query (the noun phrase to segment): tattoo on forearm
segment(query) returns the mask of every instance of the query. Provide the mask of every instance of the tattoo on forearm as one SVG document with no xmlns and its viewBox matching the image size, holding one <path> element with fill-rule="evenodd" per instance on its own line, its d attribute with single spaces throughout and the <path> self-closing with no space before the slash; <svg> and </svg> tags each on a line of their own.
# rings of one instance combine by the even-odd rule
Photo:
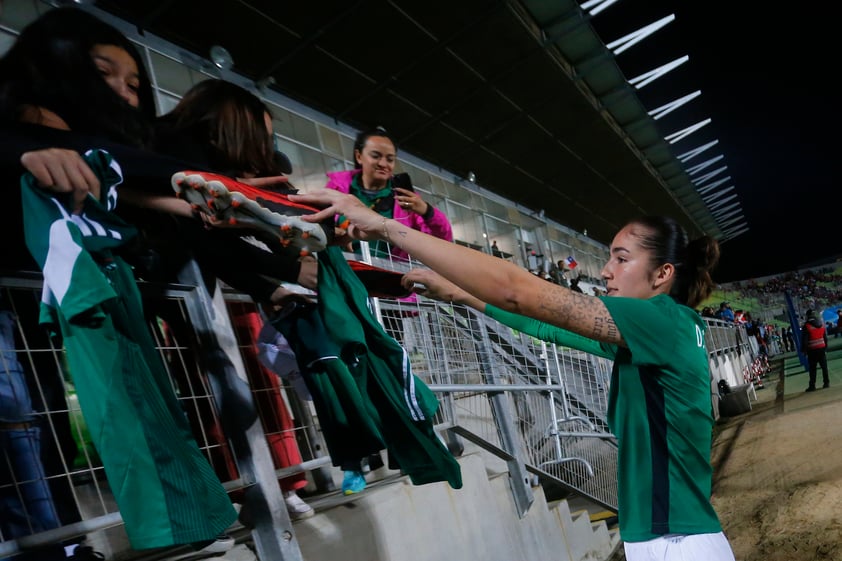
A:
<svg viewBox="0 0 842 561">
<path fill-rule="evenodd" d="M 573 307 L 572 303 L 562 296 L 558 291 L 551 290 L 541 292 L 539 304 L 541 308 L 547 312 L 550 316 L 554 316 L 562 324 L 567 322 L 573 317 Z"/>
<path fill-rule="evenodd" d="M 593 324 L 592 333 L 595 338 L 599 338 L 602 334 L 606 326 L 604 318 L 599 317 L 595 317 Z"/>
<path fill-rule="evenodd" d="M 608 317 L 596 316 L 593 320 L 592 338 L 600 340 L 604 340 L 613 341 L 619 339 L 619 333 L 616 325 L 612 318 Z"/>
<path fill-rule="evenodd" d="M 613 341 L 622 341 L 622 338 L 620 334 L 616 324 L 612 319 L 608 319 L 608 338 Z"/>
<path fill-rule="evenodd" d="M 622 339 L 616 324 L 598 299 L 581 295 L 568 293 L 555 289 L 549 289 L 540 295 L 540 307 L 544 310 L 549 321 L 554 324 L 596 340 L 611 342 L 618 342 Z"/>
</svg>

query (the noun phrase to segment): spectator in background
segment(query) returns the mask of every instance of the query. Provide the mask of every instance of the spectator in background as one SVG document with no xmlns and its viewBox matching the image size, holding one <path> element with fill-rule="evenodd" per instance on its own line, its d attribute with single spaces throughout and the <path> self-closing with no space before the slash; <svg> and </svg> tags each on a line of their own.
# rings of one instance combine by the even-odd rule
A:
<svg viewBox="0 0 842 561">
<path fill-rule="evenodd" d="M 761 319 L 755 320 L 748 311 L 743 314 L 743 324 L 746 330 L 747 335 L 754 338 L 758 345 L 758 352 L 769 355 L 768 354 L 765 325 Z"/>
<path fill-rule="evenodd" d="M 570 285 L 569 289 L 575 292 L 582 293 L 584 293 L 582 289 L 579 285 L 579 279 L 580 278 L 576 277 L 570 280 Z"/>
<path fill-rule="evenodd" d="M 565 264 L 564 260 L 558 260 L 555 266 L 551 271 L 551 274 L 553 274 L 553 278 L 556 283 L 569 289 L 569 284 L 565 276 Z"/>
<path fill-rule="evenodd" d="M 806 321 L 802 327 L 802 350 L 807 354 L 809 373 L 809 385 L 805 392 L 812 392 L 816 390 L 816 384 L 817 368 L 821 366 L 823 377 L 823 388 L 829 388 L 829 378 L 826 354 L 827 344 L 827 335 L 826 328 L 820 318 L 818 318 L 816 312 L 812 309 L 807 311 L 806 316 Z"/>
<path fill-rule="evenodd" d="M 352 194 L 384 218 L 392 218 L 409 227 L 447 241 L 453 241 L 452 227 L 445 214 L 427 202 L 413 189 L 392 186 L 392 179 L 397 158 L 397 149 L 396 144 L 388 132 L 382 128 L 360 132 L 355 139 L 354 148 L 355 169 L 328 173 L 326 188 Z M 379 242 L 372 248 L 374 256 L 389 257 L 405 261 L 409 260 L 409 254 L 395 245 L 390 246 L 384 242 Z"/>
<path fill-rule="evenodd" d="M 531 245 L 527 245 L 526 250 L 527 251 L 526 258 L 526 269 L 536 275 L 539 268 L 539 261 L 537 253 Z"/>
<path fill-rule="evenodd" d="M 502 258 L 502 253 L 499 248 L 495 239 L 492 243 L 491 248 L 491 252 L 493 256 L 500 258 Z"/>
<path fill-rule="evenodd" d="M 546 279 L 557 284 L 561 284 L 561 281 L 563 277 L 563 273 L 555 263 L 549 262 L 549 268 Z"/>
<path fill-rule="evenodd" d="M 731 307 L 730 303 L 726 301 L 721 303 L 719 309 L 716 314 L 716 318 L 733 323 L 735 320 L 735 315 Z"/>
<path fill-rule="evenodd" d="M 782 330 L 782 338 L 786 352 L 791 352 L 796 350 L 795 341 L 793 335 L 793 330 L 791 326 L 787 326 L 786 328 Z"/>
</svg>

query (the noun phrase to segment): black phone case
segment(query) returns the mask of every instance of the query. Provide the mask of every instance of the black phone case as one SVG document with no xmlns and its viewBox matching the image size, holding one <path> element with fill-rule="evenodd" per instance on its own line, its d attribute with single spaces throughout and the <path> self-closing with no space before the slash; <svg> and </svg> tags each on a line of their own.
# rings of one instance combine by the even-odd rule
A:
<svg viewBox="0 0 842 561">
<path fill-rule="evenodd" d="M 392 177 L 392 187 L 405 189 L 411 191 L 415 191 L 410 177 L 407 172 L 397 174 Z"/>
</svg>

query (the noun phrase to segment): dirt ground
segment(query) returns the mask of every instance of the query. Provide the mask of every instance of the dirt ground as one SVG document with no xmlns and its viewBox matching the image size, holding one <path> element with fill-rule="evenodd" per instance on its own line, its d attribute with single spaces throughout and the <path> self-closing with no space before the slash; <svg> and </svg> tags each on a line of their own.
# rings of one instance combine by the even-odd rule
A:
<svg viewBox="0 0 842 561">
<path fill-rule="evenodd" d="M 807 385 L 807 375 L 797 367 L 788 370 L 781 387 L 778 371 L 770 376 L 749 413 L 732 418 L 718 425 L 712 461 L 715 469 L 712 501 L 734 550 L 737 561 L 785 561 L 842 560 L 842 367 L 842 360 L 832 360 L 831 365 L 831 387 L 812 393 L 802 392 Z"/>
</svg>

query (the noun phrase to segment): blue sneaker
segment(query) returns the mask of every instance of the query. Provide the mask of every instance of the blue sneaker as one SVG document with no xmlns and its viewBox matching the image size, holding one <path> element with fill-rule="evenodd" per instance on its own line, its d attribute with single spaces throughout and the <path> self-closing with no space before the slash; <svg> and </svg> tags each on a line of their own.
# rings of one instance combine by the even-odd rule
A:
<svg viewBox="0 0 842 561">
<path fill-rule="evenodd" d="M 361 492 L 366 488 L 366 481 L 361 471 L 349 470 L 344 472 L 344 477 L 342 485 L 342 491 L 344 495 L 349 495 Z"/>
</svg>

